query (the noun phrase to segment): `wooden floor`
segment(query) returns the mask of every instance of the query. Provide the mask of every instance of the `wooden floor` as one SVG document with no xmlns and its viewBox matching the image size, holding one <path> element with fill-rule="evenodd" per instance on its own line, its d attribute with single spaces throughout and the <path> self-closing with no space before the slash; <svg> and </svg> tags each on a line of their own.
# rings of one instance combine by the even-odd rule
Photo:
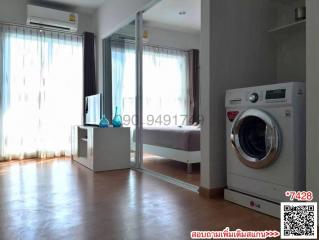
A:
<svg viewBox="0 0 319 240">
<path fill-rule="evenodd" d="M 56 159 L 43 161 L 25 161 L 9 163 L 0 163 L 0 239 L 7 239 L 119 239 L 161 239 L 189 239 L 190 230 L 221 230 L 227 227 L 249 230 L 269 230 L 274 229 L 279 230 L 279 220 L 236 205 L 223 200 L 212 200 L 203 198 L 195 193 L 132 170 L 114 171 L 95 174 L 84 167 L 67 159 Z"/>
<path fill-rule="evenodd" d="M 192 173 L 187 173 L 187 164 L 185 163 L 180 162 L 163 158 L 149 154 L 144 154 L 143 159 L 143 166 L 147 169 L 151 170 L 182 181 L 198 186 L 200 185 L 200 163 L 192 164 Z"/>
</svg>

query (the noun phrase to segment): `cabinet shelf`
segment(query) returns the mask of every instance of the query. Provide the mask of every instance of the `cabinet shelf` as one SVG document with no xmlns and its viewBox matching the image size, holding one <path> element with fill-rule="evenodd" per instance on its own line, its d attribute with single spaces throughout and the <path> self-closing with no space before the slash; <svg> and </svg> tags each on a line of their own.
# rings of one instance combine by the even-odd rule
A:
<svg viewBox="0 0 319 240">
<path fill-rule="evenodd" d="M 96 172 L 101 171 L 124 169 L 130 168 L 130 128 L 123 127 L 119 128 L 104 128 L 94 127 L 72 126 L 72 159 L 77 162 Z"/>
<path fill-rule="evenodd" d="M 301 20 L 303 21 L 300 21 L 284 25 L 277 27 L 275 27 L 269 30 L 268 32 L 271 33 L 282 32 L 287 31 L 294 30 L 298 28 L 304 28 L 306 23 L 306 20 Z"/>
</svg>

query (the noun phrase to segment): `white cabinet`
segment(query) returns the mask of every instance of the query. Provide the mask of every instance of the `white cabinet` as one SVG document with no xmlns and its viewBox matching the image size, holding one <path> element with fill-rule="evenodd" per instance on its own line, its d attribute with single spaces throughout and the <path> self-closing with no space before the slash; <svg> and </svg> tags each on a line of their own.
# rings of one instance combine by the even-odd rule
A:
<svg viewBox="0 0 319 240">
<path fill-rule="evenodd" d="M 85 126 L 74 126 L 72 129 L 72 160 L 76 161 L 94 171 L 102 171 L 122 169 L 130 168 L 130 128 L 104 128 Z"/>
</svg>

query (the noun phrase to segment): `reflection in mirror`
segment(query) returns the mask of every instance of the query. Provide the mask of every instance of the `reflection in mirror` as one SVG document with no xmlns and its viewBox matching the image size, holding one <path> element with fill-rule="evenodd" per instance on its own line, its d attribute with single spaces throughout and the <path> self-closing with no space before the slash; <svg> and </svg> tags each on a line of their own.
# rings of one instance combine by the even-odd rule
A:
<svg viewBox="0 0 319 240">
<path fill-rule="evenodd" d="M 200 137 L 199 114 L 199 57 L 200 37 L 200 0 L 162 0 L 143 14 L 144 20 L 143 85 L 143 164 L 144 168 L 158 174 L 185 182 L 199 187 L 200 177 Z"/>
<path fill-rule="evenodd" d="M 135 38 L 135 21 L 133 21 L 120 29 L 109 37 L 103 40 L 103 61 L 104 65 L 103 72 L 104 79 L 103 90 L 105 98 L 104 101 L 104 111 L 108 119 L 113 119 L 114 115 L 116 114 L 120 115 L 122 119 L 122 123 L 124 127 L 130 127 L 131 131 L 131 161 L 135 162 L 135 139 L 136 109 L 135 105 L 136 95 L 136 79 L 135 75 L 136 63 Z"/>
</svg>

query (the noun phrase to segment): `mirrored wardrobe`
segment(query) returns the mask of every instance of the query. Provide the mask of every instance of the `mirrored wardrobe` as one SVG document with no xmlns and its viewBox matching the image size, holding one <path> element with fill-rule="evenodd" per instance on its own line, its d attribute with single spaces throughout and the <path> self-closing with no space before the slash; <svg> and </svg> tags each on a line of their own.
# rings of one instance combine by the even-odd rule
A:
<svg viewBox="0 0 319 240">
<path fill-rule="evenodd" d="M 107 118 L 111 119 L 117 113 L 122 117 L 123 127 L 131 127 L 131 157 L 132 167 L 136 168 L 165 180 L 197 190 L 200 183 L 200 125 L 199 102 L 199 59 L 200 37 L 200 1 L 195 0 L 185 1 L 178 1 L 162 0 L 144 12 L 137 13 L 136 18 L 103 41 L 104 83 L 104 110 Z"/>
</svg>

